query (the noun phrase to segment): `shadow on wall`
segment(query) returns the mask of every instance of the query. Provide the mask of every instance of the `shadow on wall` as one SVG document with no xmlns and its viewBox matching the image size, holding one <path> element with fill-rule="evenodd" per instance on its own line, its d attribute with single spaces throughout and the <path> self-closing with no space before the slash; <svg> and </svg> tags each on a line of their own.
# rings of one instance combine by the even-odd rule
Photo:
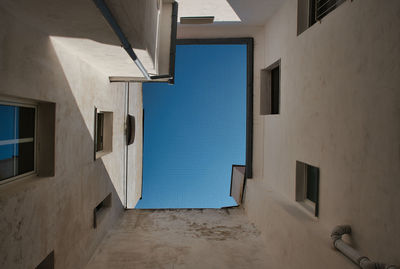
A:
<svg viewBox="0 0 400 269">
<path fill-rule="evenodd" d="M 81 268 L 86 264 L 104 235 L 122 210 L 123 206 L 113 182 L 118 178 L 118 171 L 107 169 L 107 162 L 113 163 L 119 161 L 120 150 L 118 146 L 105 160 L 93 161 L 93 149 L 94 145 L 92 132 L 87 122 L 94 120 L 93 113 L 95 102 L 108 103 L 107 94 L 113 93 L 106 77 L 75 56 L 66 53 L 63 60 L 59 59 L 50 41 L 48 36 L 24 24 L 19 23 L 5 12 L 1 10 L 0 22 L 2 26 L 0 51 L 4 52 L 0 67 L 0 79 L 2 83 L 0 94 L 56 103 L 56 161 L 55 178 L 29 178 L 18 180 L 0 187 L 0 268 L 34 268 L 54 249 L 56 268 Z M 104 220 L 95 230 L 93 226 L 93 210 L 111 191 L 113 199 L 112 206 Z M 98 96 L 93 97 L 94 93 L 103 92 Z M 34 6 L 33 2 L 27 5 Z"/>
<path fill-rule="evenodd" d="M 240 19 L 242 22 L 253 25 L 265 25 L 266 21 L 281 5 L 285 1 L 279 0 L 255 0 L 250 3 L 246 1 L 236 0 L 226 0 L 231 7 Z"/>
<path fill-rule="evenodd" d="M 11 14 L 17 19 L 29 25 L 37 25 L 41 31 L 53 36 L 57 36 L 90 39 L 102 43 L 120 47 L 120 42 L 103 17 L 101 13 L 92 0 L 71 0 L 67 2 L 59 0 L 48 0 L 37 2 L 26 0 L 14 1 L 10 0 L 2 1 L 1 5 L 7 12 Z M 144 45 L 139 42 L 139 37 L 138 40 L 131 40 L 131 42 L 135 41 L 133 46 L 140 49 L 145 49 Z M 137 6 L 141 3 L 135 3 Z M 128 10 L 134 10 L 132 7 Z M 110 8 L 114 7 L 110 4 Z M 138 35 L 138 30 L 135 31 Z"/>
<path fill-rule="evenodd" d="M 27 0 L 14 1 L 6 0 L 0 3 L 3 8 L 17 20 L 28 25 L 34 25 L 40 31 L 52 36 L 61 38 L 78 53 L 80 51 L 82 58 L 88 62 L 97 60 L 97 64 L 108 71 L 107 75 L 120 76 L 130 76 L 139 74 L 136 65 L 131 61 L 126 61 L 127 55 L 118 38 L 100 11 L 96 6 L 93 0 L 72 0 L 67 2 L 59 0 L 34 2 Z M 158 17 L 157 0 L 146 1 L 136 0 L 129 1 L 106 1 L 108 6 L 139 58 L 150 72 L 155 72 L 154 67 L 156 60 L 156 50 L 158 27 Z M 107 65 L 113 66 L 119 71 L 111 74 Z M 118 66 L 124 66 L 128 71 L 123 72 Z M 108 63 L 102 65 L 102 61 Z"/>
</svg>

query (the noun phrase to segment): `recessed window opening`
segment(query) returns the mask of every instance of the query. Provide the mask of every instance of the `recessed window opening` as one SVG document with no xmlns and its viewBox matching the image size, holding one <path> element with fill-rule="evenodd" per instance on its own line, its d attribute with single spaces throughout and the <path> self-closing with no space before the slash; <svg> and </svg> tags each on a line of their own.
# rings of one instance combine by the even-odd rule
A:
<svg viewBox="0 0 400 269">
<path fill-rule="evenodd" d="M 300 202 L 310 213 L 317 217 L 319 213 L 319 168 L 299 161 L 296 161 L 296 201 Z"/>
<path fill-rule="evenodd" d="M 327 15 L 334 10 L 339 6 L 347 0 L 298 0 L 298 35 L 300 34 L 310 27 L 318 21 L 320 21 Z"/>
<path fill-rule="evenodd" d="M 93 227 L 96 228 L 101 222 L 104 218 L 106 214 L 106 213 L 111 206 L 112 204 L 112 195 L 113 194 L 109 193 L 106 198 L 99 203 L 94 209 L 94 218 Z"/>
<path fill-rule="evenodd" d="M 103 147 L 104 131 L 104 113 L 100 112 L 101 113 L 97 113 L 97 133 L 96 137 L 97 141 L 96 146 L 96 151 L 98 152 L 103 151 Z"/>
<path fill-rule="evenodd" d="M 328 14 L 335 9 L 341 4 L 345 2 L 347 0 L 314 0 L 310 1 L 312 2 L 311 6 L 312 12 L 310 16 L 311 23 L 315 23 L 315 22 L 320 20 Z"/>
<path fill-rule="evenodd" d="M 261 71 L 261 83 L 260 104 L 260 114 L 265 115 L 280 114 L 280 81 L 281 77 L 280 60 L 277 61 L 267 68 Z"/>
<path fill-rule="evenodd" d="M 20 177 L 35 173 L 36 169 L 36 141 L 37 109 L 37 105 L 31 105 L 15 103 L 0 102 L 0 120 L 1 124 L 0 133 L 0 183 L 5 183 L 11 181 Z"/>
<path fill-rule="evenodd" d="M 113 126 L 113 113 L 108 111 L 102 111 L 95 108 L 95 125 L 94 140 L 95 156 L 95 160 L 107 154 L 112 152 L 112 148 Z"/>
<path fill-rule="evenodd" d="M 280 90 L 280 66 L 277 66 L 271 70 L 271 114 L 279 114 L 279 110 Z"/>
<path fill-rule="evenodd" d="M 236 206 L 237 202 L 230 196 L 232 171 L 232 165 L 246 166 L 246 177 L 248 178 L 251 172 L 248 155 L 251 155 L 251 137 L 252 109 L 251 89 L 252 69 L 252 39 L 223 39 L 203 40 L 196 39 L 192 40 L 177 40 L 175 85 L 156 83 L 143 83 L 143 105 L 146 112 L 144 134 L 143 157 L 143 195 L 135 208 L 216 208 Z M 239 187 L 243 186 L 244 178 L 240 178 Z M 234 187 L 241 193 L 242 189 Z"/>
</svg>

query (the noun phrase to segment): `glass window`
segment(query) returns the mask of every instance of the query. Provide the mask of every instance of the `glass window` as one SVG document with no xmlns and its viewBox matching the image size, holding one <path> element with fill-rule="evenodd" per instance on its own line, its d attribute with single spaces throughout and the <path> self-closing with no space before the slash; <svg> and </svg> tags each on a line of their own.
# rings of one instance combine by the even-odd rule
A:
<svg viewBox="0 0 400 269">
<path fill-rule="evenodd" d="M 23 106 L 7 104 L 0 104 L 0 182 L 11 178 L 30 173 L 35 171 L 35 137 L 36 115 L 36 108 L 34 107 Z"/>
</svg>

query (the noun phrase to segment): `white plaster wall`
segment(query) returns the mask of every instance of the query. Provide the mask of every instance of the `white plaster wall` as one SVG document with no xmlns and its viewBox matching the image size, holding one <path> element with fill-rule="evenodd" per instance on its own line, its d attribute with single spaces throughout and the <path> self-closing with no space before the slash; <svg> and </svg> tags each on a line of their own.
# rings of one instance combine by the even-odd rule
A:
<svg viewBox="0 0 400 269">
<path fill-rule="evenodd" d="M 1 0 L 0 6 L 15 17 L 15 19 L 30 25 L 35 25 L 40 31 L 48 33 L 60 42 L 80 56 L 85 61 L 89 61 L 105 72 L 110 76 L 144 77 L 136 65 L 121 46 L 119 39 L 92 0 L 43 0 L 39 2 L 28 0 Z M 107 4 L 138 57 L 148 72 L 152 74 L 169 67 L 169 60 L 159 64 L 159 69 L 155 70 L 155 63 L 162 59 L 169 58 L 169 52 L 160 54 L 156 53 L 156 47 L 170 42 L 170 24 L 163 27 L 158 19 L 159 13 L 157 6 L 157 0 L 105 0 Z M 171 9 L 167 8 L 164 16 L 171 16 Z M 171 1 L 162 1 L 167 5 L 171 5 Z"/>
<path fill-rule="evenodd" d="M 234 24 L 237 26 L 263 26 L 268 18 L 275 13 L 276 10 L 281 6 L 284 1 L 280 0 L 253 0 L 249 1 L 235 0 L 204 0 L 200 1 L 196 0 L 178 0 L 179 6 L 179 17 L 202 16 L 214 16 L 214 23 L 219 24 Z"/>
<path fill-rule="evenodd" d="M 142 83 L 129 83 L 129 114 L 134 116 L 136 124 L 135 127 L 135 138 L 134 143 L 128 146 L 127 175 L 127 208 L 131 209 L 135 207 L 137 203 L 142 196 L 142 183 L 143 145 L 143 94 Z"/>
<path fill-rule="evenodd" d="M 34 268 L 54 249 L 56 268 L 83 268 L 106 232 L 120 215 L 124 199 L 123 182 L 123 148 L 125 143 L 124 134 L 124 107 L 125 89 L 123 84 L 110 84 L 107 75 L 79 58 L 71 51 L 60 43 L 54 42 L 45 34 L 32 26 L 16 19 L 0 8 L 0 82 L 0 94 L 52 102 L 56 102 L 56 150 L 55 177 L 47 178 L 30 177 L 0 186 L 0 268 Z M 114 112 L 113 141 L 113 152 L 96 161 L 93 157 L 94 110 L 95 106 L 103 110 Z M 112 206 L 97 229 L 93 229 L 93 208 L 111 192 L 113 196 Z"/>
<path fill-rule="evenodd" d="M 262 231 L 267 243 L 267 253 L 273 255 L 282 268 L 356 268 L 348 259 L 331 249 L 330 231 L 337 224 L 349 224 L 353 227 L 352 243 L 361 253 L 375 260 L 400 264 L 400 214 L 398 208 L 400 201 L 400 120 L 400 62 L 400 37 L 398 29 L 400 22 L 400 2 L 395 0 L 383 1 L 370 0 L 346 2 L 308 30 L 297 37 L 297 0 L 289 0 L 265 25 L 264 68 L 281 58 L 281 115 L 259 116 L 259 87 L 255 86 L 254 163 L 254 179 L 247 181 L 247 187 L 245 205 L 248 216 Z M 320 167 L 320 217 L 316 219 L 307 215 L 295 202 L 295 167 L 296 159 Z"/>
</svg>

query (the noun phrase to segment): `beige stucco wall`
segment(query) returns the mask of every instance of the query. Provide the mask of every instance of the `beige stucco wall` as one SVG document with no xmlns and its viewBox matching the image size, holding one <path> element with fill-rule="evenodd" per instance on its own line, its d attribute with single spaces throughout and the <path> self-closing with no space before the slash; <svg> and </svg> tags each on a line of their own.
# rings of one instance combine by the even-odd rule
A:
<svg viewBox="0 0 400 269">
<path fill-rule="evenodd" d="M 15 19 L 30 25 L 35 25 L 40 31 L 48 33 L 71 50 L 83 60 L 94 64 L 110 76 L 121 76 L 143 78 L 143 74 L 122 47 L 119 39 L 92 0 L 44 0 L 39 2 L 28 0 L 1 0 L 0 6 L 15 17 Z M 161 11 L 157 7 L 158 0 L 105 0 L 106 3 L 138 57 L 149 73 L 157 74 L 169 67 L 169 47 L 171 24 L 164 26 L 159 17 Z M 171 8 L 166 8 L 162 15 L 166 17 L 171 16 Z M 171 6 L 171 0 L 161 1 L 167 6 Z M 168 49 L 160 51 L 159 47 L 168 44 Z"/>
<path fill-rule="evenodd" d="M 400 201 L 400 153 L 400 90 L 400 51 L 399 46 L 400 2 L 395 0 L 381 1 L 370 0 L 346 2 L 314 26 L 297 37 L 297 0 L 289 0 L 265 25 L 264 68 L 281 58 L 281 115 L 259 116 L 259 88 L 255 86 L 254 165 L 254 179 L 248 180 L 245 204 L 248 216 L 259 227 L 268 243 L 266 251 L 275 257 L 281 268 L 355 268 L 349 260 L 331 249 L 330 231 L 337 224 L 350 224 L 353 229 L 352 242 L 361 253 L 375 260 L 400 264 L 400 214 L 398 208 Z M 306 214 L 295 202 L 295 169 L 296 159 L 320 167 L 320 217 L 316 219 Z"/>
<path fill-rule="evenodd" d="M 137 203 L 142 196 L 142 182 L 143 138 L 143 92 L 142 83 L 129 83 L 129 114 L 135 116 L 135 138 L 134 143 L 127 147 L 127 208 L 131 209 L 135 207 Z"/>
<path fill-rule="evenodd" d="M 114 269 L 124 268 L 147 269 L 163 268 L 200 269 L 206 268 L 223 269 L 261 268 L 266 269 L 277 268 L 269 266 L 270 256 L 265 255 L 263 250 L 265 247 L 259 231 L 248 220 L 241 209 L 226 209 L 222 210 L 210 209 L 197 209 L 191 210 L 182 209 L 178 210 L 129 210 L 124 213 L 120 223 L 111 230 L 85 269 Z"/>
<path fill-rule="evenodd" d="M 0 186 L 0 268 L 35 268 L 50 251 L 55 250 L 55 268 L 82 268 L 87 262 L 109 227 L 117 220 L 123 208 L 124 195 L 123 170 L 124 124 L 125 86 L 121 84 L 110 84 L 107 75 L 79 58 L 69 49 L 32 26 L 14 18 L 0 8 L 0 82 L 0 94 L 52 102 L 56 102 L 56 112 L 55 177 L 47 178 L 30 177 Z M 113 152 L 96 161 L 93 157 L 94 110 L 95 106 L 102 110 L 113 112 Z M 93 208 L 111 192 L 113 199 L 112 207 L 97 228 L 93 230 Z"/>
</svg>

